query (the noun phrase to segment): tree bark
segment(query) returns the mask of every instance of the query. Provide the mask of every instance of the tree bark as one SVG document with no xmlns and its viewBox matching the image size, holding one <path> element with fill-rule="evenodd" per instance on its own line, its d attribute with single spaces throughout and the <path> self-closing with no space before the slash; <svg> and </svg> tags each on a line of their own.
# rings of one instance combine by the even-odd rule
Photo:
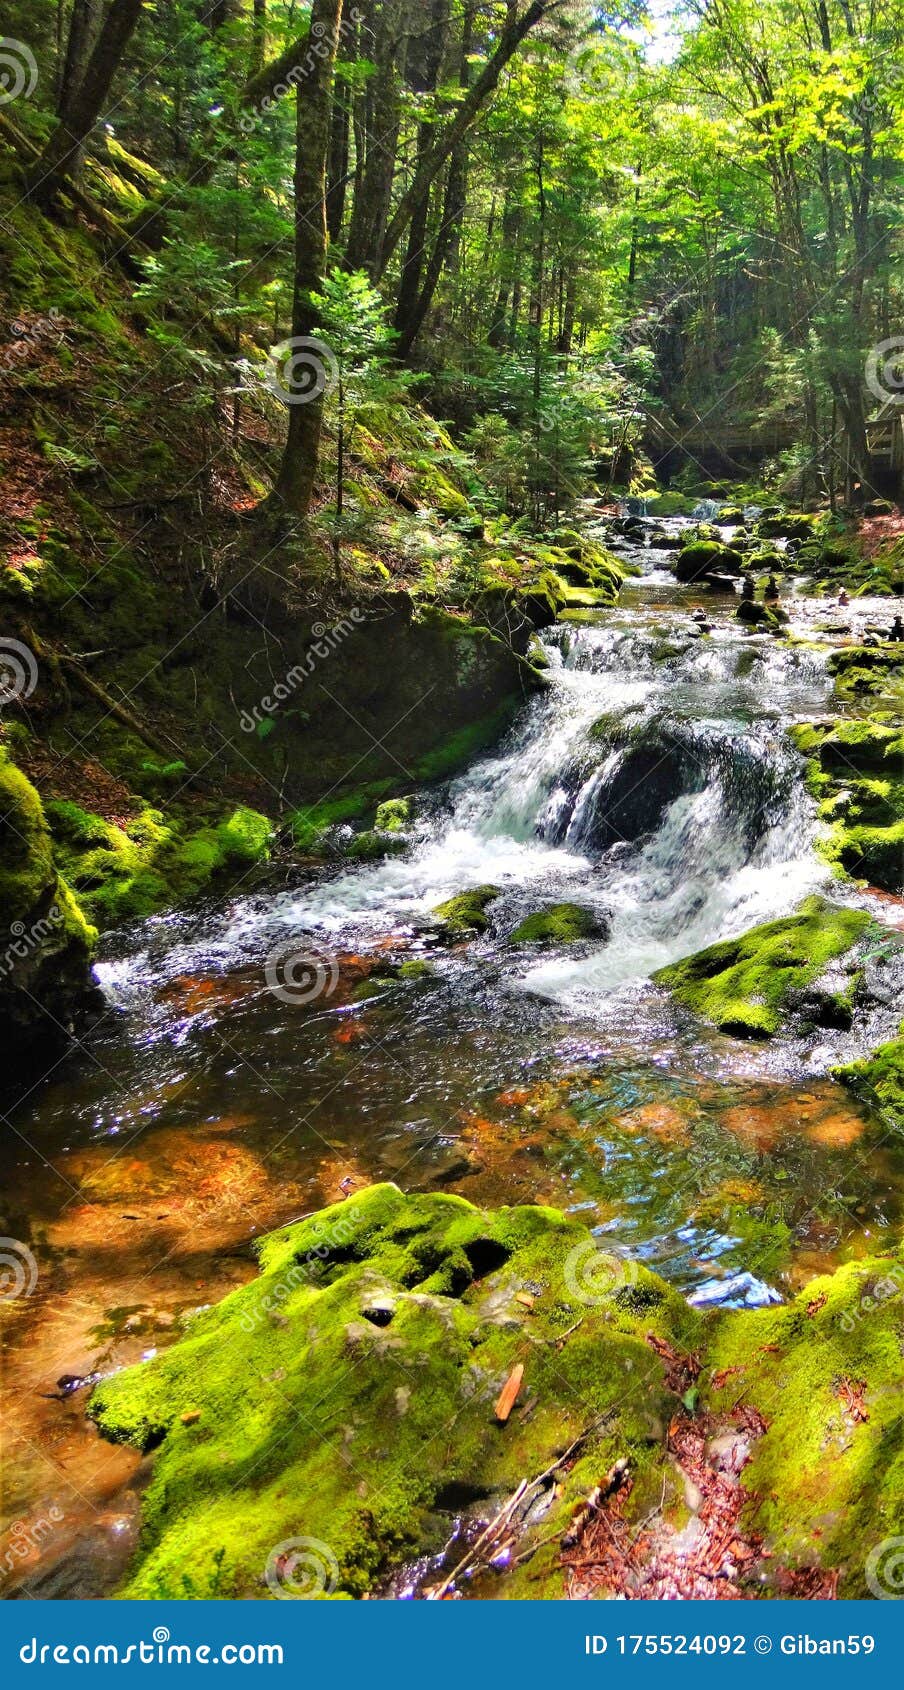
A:
<svg viewBox="0 0 904 1690">
<path fill-rule="evenodd" d="M 38 160 L 30 180 L 29 193 L 45 205 L 53 200 L 69 174 L 77 175 L 81 151 L 101 114 L 113 80 L 138 21 L 142 8 L 142 0 L 112 0 L 80 85 L 73 91 L 65 117 L 61 117 Z"/>
<path fill-rule="evenodd" d="M 313 60 L 309 74 L 297 84 L 295 184 L 295 264 L 292 323 L 292 340 L 304 340 L 312 335 L 316 320 L 310 294 L 319 289 L 323 278 L 328 245 L 326 206 L 326 176 L 331 124 L 331 104 L 342 0 L 314 0 L 311 15 L 311 33 L 321 49 Z M 295 516 L 304 517 L 309 509 L 316 478 L 323 411 L 323 392 L 306 401 L 290 403 L 287 441 L 273 496 L 273 501 Z"/>
<path fill-rule="evenodd" d="M 80 86 L 96 40 L 101 18 L 101 0 L 73 0 L 66 51 L 57 104 L 57 116 L 62 119 L 67 117 L 75 91 Z"/>
<path fill-rule="evenodd" d="M 419 163 L 409 186 L 403 194 L 387 226 L 375 271 L 375 280 L 382 276 L 417 206 L 429 191 L 432 183 L 487 101 L 495 90 L 502 72 L 529 32 L 559 4 L 561 0 L 531 0 L 531 4 L 520 19 L 513 15 L 502 31 L 495 51 L 459 108 L 452 122 Z"/>
</svg>

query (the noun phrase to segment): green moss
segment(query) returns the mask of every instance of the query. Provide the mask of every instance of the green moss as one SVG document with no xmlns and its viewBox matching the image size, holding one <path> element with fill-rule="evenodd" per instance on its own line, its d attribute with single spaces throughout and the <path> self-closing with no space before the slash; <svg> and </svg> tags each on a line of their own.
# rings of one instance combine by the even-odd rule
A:
<svg viewBox="0 0 904 1690">
<path fill-rule="evenodd" d="M 791 513 L 761 517 L 757 525 L 757 533 L 764 538 L 781 537 L 800 539 L 810 539 L 819 520 L 817 516 L 804 513 Z"/>
<path fill-rule="evenodd" d="M 849 1264 L 830 1276 L 812 1279 L 788 1307 L 722 1314 L 715 1323 L 702 1376 L 704 1407 L 719 1415 L 739 1400 L 762 1416 L 766 1431 L 751 1444 L 751 1458 L 743 1474 L 746 1524 L 764 1534 L 771 1563 L 838 1568 L 841 1597 L 870 1597 L 880 1593 L 868 1583 L 870 1553 L 899 1531 L 904 1493 L 904 1449 L 900 1410 L 902 1308 L 904 1258 L 897 1252 Z M 850 1386 L 862 1396 L 863 1414 L 851 1412 Z"/>
<path fill-rule="evenodd" d="M 793 996 L 814 982 L 829 962 L 849 951 L 872 924 L 867 913 L 835 906 L 818 897 L 810 897 L 796 915 L 756 927 L 736 939 L 720 942 L 660 971 L 652 978 L 671 991 L 677 1000 L 725 1032 L 742 1037 L 769 1037 L 780 1031 Z"/>
<path fill-rule="evenodd" d="M 571 944 L 587 938 L 598 937 L 603 930 L 594 911 L 572 903 L 565 902 L 545 906 L 525 918 L 511 934 L 510 943 L 517 945 L 534 943 Z"/>
<path fill-rule="evenodd" d="M 391 855 L 403 853 L 407 848 L 407 840 L 397 834 L 374 830 L 368 830 L 358 834 L 346 847 L 346 855 L 353 859 L 363 861 L 376 861 Z"/>
<path fill-rule="evenodd" d="M 158 810 L 146 808 L 120 825 L 90 813 L 68 800 L 51 800 L 46 804 L 58 863 L 97 925 L 107 928 L 192 899 L 225 872 L 250 866 L 266 857 L 273 826 L 264 816 L 241 805 L 221 819 L 200 826 L 183 816 L 167 818 Z"/>
<path fill-rule="evenodd" d="M 45 1050 L 66 1041 L 66 1030 L 89 1000 L 89 965 L 98 935 L 57 868 L 50 831 L 38 792 L 0 746 L 0 937 L 3 947 L 0 970 L 0 1036 L 8 1053 L 10 1073 L 25 1065 L 36 1043 Z"/>
<path fill-rule="evenodd" d="M 821 801 L 821 814 L 829 826 L 821 847 L 825 856 L 840 870 L 892 892 L 904 885 L 904 737 L 899 730 L 874 719 L 838 722 L 831 727 L 803 723 L 791 731 L 799 750 L 808 758 L 807 787 Z"/>
<path fill-rule="evenodd" d="M 889 1125 L 897 1129 L 904 1129 L 904 1038 L 898 1038 L 880 1046 L 864 1059 L 833 1069 L 833 1075 L 879 1112 Z"/>
<path fill-rule="evenodd" d="M 692 516 L 698 501 L 692 496 L 669 490 L 655 495 L 645 501 L 646 514 L 659 517 L 682 516 Z"/>
<path fill-rule="evenodd" d="M 388 1563 L 440 1545 L 447 1534 L 442 1493 L 506 1494 L 525 1476 L 542 1472 L 580 1432 L 591 1431 L 584 1462 L 554 1501 L 563 1528 L 594 1463 L 598 1472 L 625 1455 L 641 1470 L 649 1462 L 650 1420 L 667 1419 L 676 1400 L 664 1386 L 662 1363 L 645 1340 L 650 1333 L 689 1348 L 702 1330 L 701 1318 L 643 1267 L 635 1270 L 640 1307 L 616 1298 L 623 1284 L 612 1262 L 602 1257 L 589 1303 L 575 1292 L 574 1268 L 596 1251 L 586 1230 L 553 1210 L 527 1207 L 486 1213 L 453 1196 L 408 1197 L 384 1184 L 260 1241 L 261 1276 L 190 1322 L 187 1335 L 155 1359 L 105 1380 L 93 1394 L 89 1410 L 106 1436 L 145 1448 L 160 1442 L 144 1501 L 139 1552 L 121 1596 L 267 1596 L 266 1572 L 280 1546 L 302 1537 L 327 1545 L 334 1595 L 362 1595 Z M 516 1361 L 526 1368 L 522 1402 L 503 1428 L 494 1417 L 495 1398 Z M 529 1322 L 515 1297 L 527 1284 L 536 1300 Z M 595 1421 L 608 1412 L 612 1420 L 592 1433 Z"/>
<path fill-rule="evenodd" d="M 403 833 L 413 819 L 414 809 L 414 799 L 409 796 L 387 800 L 378 806 L 374 820 L 374 826 L 379 831 L 390 833 Z"/>
<path fill-rule="evenodd" d="M 501 893 L 498 887 L 487 885 L 474 888 L 457 895 L 436 907 L 433 913 L 442 921 L 444 934 L 450 938 L 485 932 L 490 924 L 487 908 Z"/>
</svg>

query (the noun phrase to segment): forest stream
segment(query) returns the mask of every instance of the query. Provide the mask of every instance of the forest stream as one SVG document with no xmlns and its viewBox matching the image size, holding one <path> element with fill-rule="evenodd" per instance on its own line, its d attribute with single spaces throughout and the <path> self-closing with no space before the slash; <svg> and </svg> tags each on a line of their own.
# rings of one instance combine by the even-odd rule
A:
<svg viewBox="0 0 904 1690">
<path fill-rule="evenodd" d="M 12 1231 L 41 1241 L 43 1270 L 34 1294 L 15 1305 L 7 1381 L 18 1490 L 11 1500 L 27 1548 L 13 1578 L 30 1596 L 104 1596 L 114 1589 L 132 1550 L 150 1457 L 102 1440 L 83 1414 L 92 1381 L 167 1346 L 183 1316 L 254 1277 L 251 1239 L 380 1179 L 407 1191 L 452 1190 L 479 1204 L 549 1203 L 585 1220 L 610 1251 L 643 1261 L 701 1307 L 779 1304 L 816 1274 L 881 1248 L 902 1217 L 904 1147 L 826 1071 L 895 1032 L 894 1005 L 812 1040 L 741 1041 L 707 1029 L 650 981 L 657 968 L 795 908 L 813 891 L 865 907 L 891 927 L 902 925 L 902 902 L 834 881 L 816 846 L 818 821 L 787 726 L 829 717 L 831 646 L 888 619 L 887 603 L 861 598 L 843 611 L 825 598 L 791 594 L 789 641 L 739 625 L 735 599 L 677 585 L 664 551 L 618 539 L 613 548 L 635 569 L 614 609 L 582 613 L 543 632 L 549 687 L 527 703 L 506 740 L 448 785 L 418 795 L 415 842 L 377 864 L 319 866 L 286 887 L 154 918 L 105 938 L 96 974 L 110 1007 L 84 1051 L 18 1104 L 30 1138 L 4 1141 Z M 597 935 L 566 950 L 514 945 L 506 938 L 537 906 L 569 900 L 594 913 Z M 486 935 L 442 944 L 432 912 L 443 900 L 474 886 L 499 888 Z M 704 605 L 710 632 L 692 617 Z"/>
</svg>

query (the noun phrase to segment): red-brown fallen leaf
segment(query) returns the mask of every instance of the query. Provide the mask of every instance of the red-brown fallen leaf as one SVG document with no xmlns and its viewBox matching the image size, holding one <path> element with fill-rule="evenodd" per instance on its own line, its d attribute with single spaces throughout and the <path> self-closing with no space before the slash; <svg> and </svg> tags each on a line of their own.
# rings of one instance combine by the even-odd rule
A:
<svg viewBox="0 0 904 1690">
<path fill-rule="evenodd" d="M 670 1390 L 680 1395 L 696 1382 L 702 1365 L 700 1356 L 696 1353 L 683 1354 L 674 1349 L 669 1343 L 652 1332 L 645 1334 L 645 1341 L 665 1363 L 665 1385 Z"/>
<path fill-rule="evenodd" d="M 835 1394 L 843 1403 L 847 1411 L 855 1423 L 867 1423 L 870 1418 L 869 1411 L 866 1407 L 864 1398 L 867 1385 L 865 1380 L 840 1376 L 834 1387 Z"/>
<path fill-rule="evenodd" d="M 743 1368 L 739 1365 L 733 1365 L 722 1369 L 714 1371 L 711 1377 L 711 1382 L 714 1389 L 721 1389 L 730 1378 L 743 1372 Z"/>
<path fill-rule="evenodd" d="M 806 1305 L 806 1313 L 809 1318 L 813 1318 L 825 1305 L 828 1299 L 826 1293 L 823 1293 L 813 1299 Z"/>
<path fill-rule="evenodd" d="M 519 1394 L 524 1374 L 524 1365 L 519 1363 L 512 1370 L 500 1394 L 495 1406 L 495 1417 L 501 1423 L 505 1423 L 509 1417 Z"/>
</svg>

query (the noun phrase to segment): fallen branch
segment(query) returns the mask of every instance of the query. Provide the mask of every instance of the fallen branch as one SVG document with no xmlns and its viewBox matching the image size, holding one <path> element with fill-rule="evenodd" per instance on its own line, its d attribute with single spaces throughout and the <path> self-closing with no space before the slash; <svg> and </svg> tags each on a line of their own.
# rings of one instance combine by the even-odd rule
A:
<svg viewBox="0 0 904 1690">
<path fill-rule="evenodd" d="M 183 762 L 185 758 L 180 748 L 172 742 L 168 744 L 158 736 L 130 710 L 116 699 L 99 683 L 88 674 L 69 653 L 56 652 L 56 658 L 64 666 L 83 691 L 103 704 L 106 710 L 151 748 L 171 762 L 175 752 Z"/>
</svg>

